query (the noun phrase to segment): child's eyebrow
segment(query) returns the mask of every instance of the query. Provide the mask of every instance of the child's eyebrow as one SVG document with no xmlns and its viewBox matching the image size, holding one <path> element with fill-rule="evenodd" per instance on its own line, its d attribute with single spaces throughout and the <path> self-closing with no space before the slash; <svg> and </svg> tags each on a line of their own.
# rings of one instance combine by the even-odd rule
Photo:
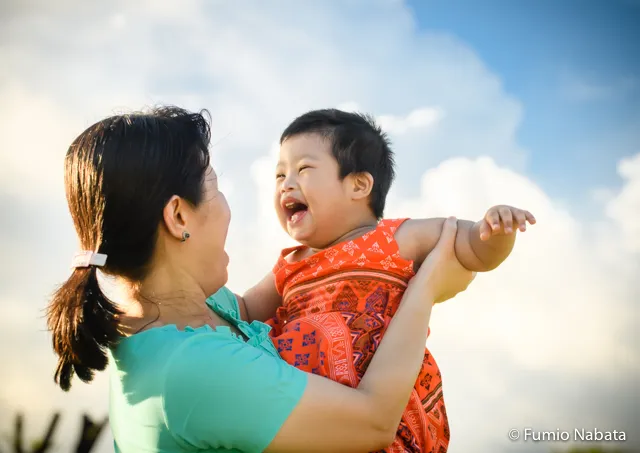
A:
<svg viewBox="0 0 640 453">
<path fill-rule="evenodd" d="M 297 160 L 308 160 L 316 162 L 320 160 L 314 155 L 312 154 L 305 154 L 307 155 L 303 155 Z"/>
<path fill-rule="evenodd" d="M 305 154 L 294 160 L 299 161 L 303 160 L 316 162 L 320 161 L 320 159 L 312 154 Z M 287 163 L 281 160 L 276 163 L 276 168 L 283 166 Z"/>
</svg>

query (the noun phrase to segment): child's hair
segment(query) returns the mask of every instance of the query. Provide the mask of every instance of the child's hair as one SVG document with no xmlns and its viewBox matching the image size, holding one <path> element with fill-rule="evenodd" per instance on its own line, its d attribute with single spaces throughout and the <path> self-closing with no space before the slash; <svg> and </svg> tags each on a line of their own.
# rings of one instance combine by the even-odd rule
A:
<svg viewBox="0 0 640 453">
<path fill-rule="evenodd" d="M 331 147 L 332 153 L 338 163 L 340 171 L 339 179 L 344 179 L 348 174 L 367 172 L 372 175 L 374 182 L 369 201 L 369 206 L 377 219 L 382 218 L 387 195 L 395 176 L 393 152 L 390 147 L 390 140 L 370 115 L 346 112 L 335 109 L 323 109 L 308 112 L 295 119 L 283 132 L 280 139 L 280 145 L 288 138 L 301 134 L 316 133 L 331 141 Z"/>
<path fill-rule="evenodd" d="M 209 164 L 209 146 L 210 128 L 207 120 L 201 113 L 191 113 L 176 107 L 158 107 L 146 113 L 112 116 L 87 128 L 69 147 L 65 160 L 65 187 L 69 209 L 80 241 L 81 249 L 108 255 L 103 270 L 106 274 L 122 277 L 134 283 L 139 282 L 147 275 L 156 243 L 158 229 L 165 205 L 174 194 L 197 206 L 203 198 L 203 180 Z M 120 313 L 116 305 L 107 298 L 99 286 L 95 266 L 74 268 L 71 275 L 53 295 L 47 311 L 48 326 L 52 334 L 53 348 L 58 357 L 55 380 L 64 391 L 69 390 L 74 373 L 84 382 L 91 382 L 95 370 L 104 370 L 108 361 L 106 349 L 115 345 L 120 337 L 118 320 Z"/>
</svg>

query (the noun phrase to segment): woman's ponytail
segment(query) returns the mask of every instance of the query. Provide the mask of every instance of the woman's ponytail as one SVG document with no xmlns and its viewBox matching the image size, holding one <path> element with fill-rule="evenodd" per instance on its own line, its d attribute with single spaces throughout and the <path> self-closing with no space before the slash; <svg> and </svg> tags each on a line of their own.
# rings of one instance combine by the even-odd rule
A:
<svg viewBox="0 0 640 453">
<path fill-rule="evenodd" d="M 58 356 L 58 362 L 55 374 L 55 381 L 63 390 L 69 391 L 74 372 L 83 382 L 89 382 L 93 379 L 94 371 L 103 371 L 109 362 L 106 349 L 114 345 L 119 338 L 118 325 L 119 310 L 103 293 L 98 284 L 96 268 L 92 266 L 84 268 L 75 268 L 71 276 L 55 293 L 48 307 L 47 314 L 47 323 L 52 335 L 53 347 Z"/>
<path fill-rule="evenodd" d="M 141 283 L 149 272 L 156 245 L 158 228 L 162 221 L 164 208 L 172 196 L 179 196 L 197 207 L 203 199 L 203 181 L 210 168 L 209 144 L 210 140 L 210 123 L 202 113 L 192 113 L 180 108 L 168 106 L 155 108 L 149 112 L 112 116 L 90 126 L 76 138 L 69 148 L 65 158 L 65 189 L 69 210 L 78 236 L 80 263 L 74 262 L 73 274 L 55 293 L 48 307 L 47 322 L 53 337 L 53 347 L 59 358 L 54 378 L 63 390 L 69 390 L 74 373 L 84 382 L 91 381 L 95 371 L 104 370 L 108 362 L 107 349 L 115 345 L 120 337 L 120 312 L 99 288 L 96 266 L 107 275 L 137 284 Z"/>
</svg>

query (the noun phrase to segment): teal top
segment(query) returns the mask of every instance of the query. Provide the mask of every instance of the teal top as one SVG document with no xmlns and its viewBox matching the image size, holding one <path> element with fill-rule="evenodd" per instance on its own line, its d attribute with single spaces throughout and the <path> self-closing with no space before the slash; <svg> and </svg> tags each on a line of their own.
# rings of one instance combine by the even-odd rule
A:
<svg viewBox="0 0 640 453">
<path fill-rule="evenodd" d="M 207 299 L 208 306 L 244 334 L 248 340 L 237 337 L 227 326 L 177 329 L 174 324 L 153 328 L 122 339 L 116 348 L 110 350 L 110 405 L 109 414 L 116 452 L 126 453 L 141 452 L 261 452 L 268 446 L 301 398 L 307 382 L 307 374 L 282 361 L 268 334 L 271 327 L 256 321 L 251 323 L 241 320 L 236 298 L 226 287 Z"/>
</svg>

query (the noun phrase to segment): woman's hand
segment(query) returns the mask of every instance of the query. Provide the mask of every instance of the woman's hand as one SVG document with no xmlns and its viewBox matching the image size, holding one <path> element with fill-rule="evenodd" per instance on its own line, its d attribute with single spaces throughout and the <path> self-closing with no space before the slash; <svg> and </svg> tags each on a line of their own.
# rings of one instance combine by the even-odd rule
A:
<svg viewBox="0 0 640 453">
<path fill-rule="evenodd" d="M 464 268 L 457 259 L 454 249 L 457 229 L 457 221 L 456 217 L 450 217 L 443 224 L 441 235 L 435 247 L 429 254 L 414 277 L 409 284 L 407 291 L 425 291 L 429 299 L 436 303 L 445 301 L 464 291 L 475 277 L 475 273 Z"/>
</svg>

